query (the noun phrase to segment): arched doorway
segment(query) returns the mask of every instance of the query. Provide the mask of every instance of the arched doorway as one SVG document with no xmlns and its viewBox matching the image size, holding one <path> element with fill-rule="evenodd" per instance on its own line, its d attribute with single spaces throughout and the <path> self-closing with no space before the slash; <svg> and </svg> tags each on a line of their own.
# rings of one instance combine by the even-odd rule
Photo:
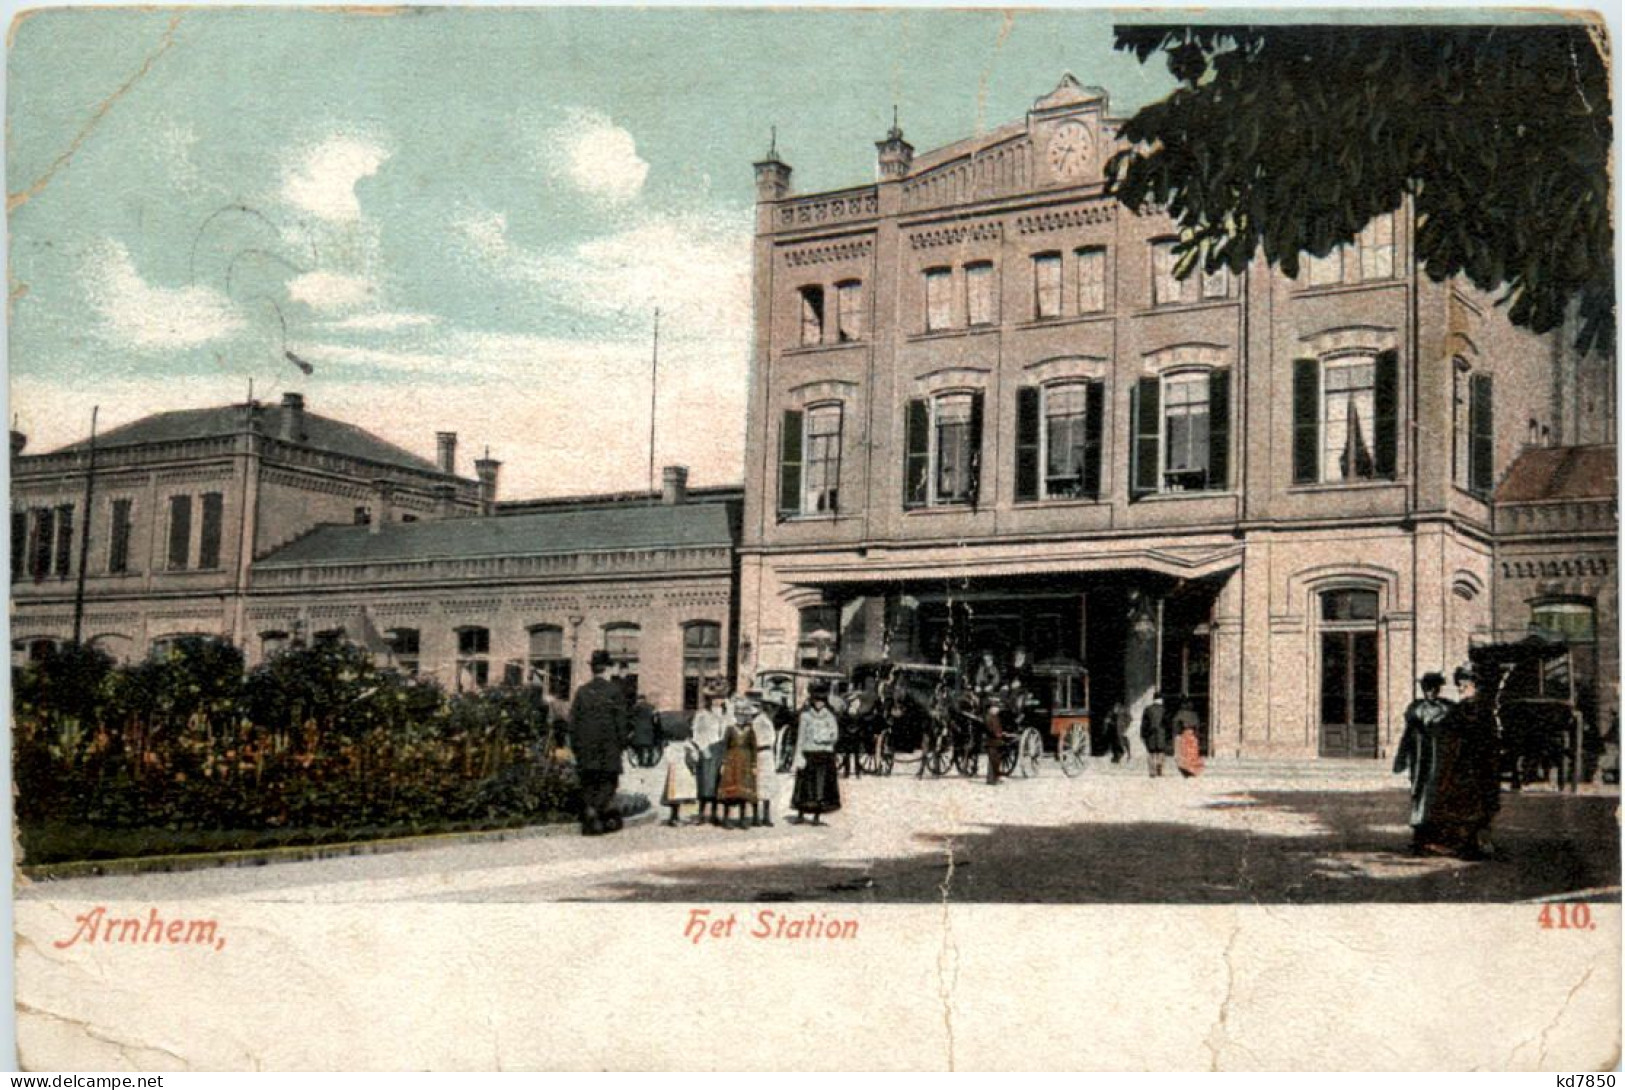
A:
<svg viewBox="0 0 1625 1090">
<path fill-rule="evenodd" d="M 1319 755 L 1325 758 L 1375 758 L 1378 753 L 1381 678 L 1377 591 L 1368 589 L 1342 588 L 1323 591 L 1319 596 Z"/>
</svg>

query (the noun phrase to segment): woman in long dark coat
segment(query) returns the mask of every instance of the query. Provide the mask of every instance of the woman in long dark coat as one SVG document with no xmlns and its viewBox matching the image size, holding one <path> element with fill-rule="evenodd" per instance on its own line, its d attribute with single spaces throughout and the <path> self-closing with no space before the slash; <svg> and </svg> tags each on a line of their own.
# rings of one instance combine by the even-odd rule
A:
<svg viewBox="0 0 1625 1090">
<path fill-rule="evenodd" d="M 813 815 L 813 824 L 820 824 L 820 815 L 841 809 L 838 780 L 834 750 L 839 734 L 838 721 L 828 705 L 828 687 L 820 683 L 811 688 L 809 706 L 802 712 L 798 725 L 795 785 L 791 805 L 797 811 L 796 822 L 804 821 L 807 814 Z"/>
<path fill-rule="evenodd" d="M 1477 677 L 1469 667 L 1457 670 L 1455 680 L 1462 697 L 1440 723 L 1436 752 L 1437 765 L 1435 794 L 1428 815 L 1433 850 L 1472 860 L 1486 858 L 1485 837 L 1499 807 L 1500 770 L 1499 744 L 1490 697 L 1479 691 Z"/>
</svg>

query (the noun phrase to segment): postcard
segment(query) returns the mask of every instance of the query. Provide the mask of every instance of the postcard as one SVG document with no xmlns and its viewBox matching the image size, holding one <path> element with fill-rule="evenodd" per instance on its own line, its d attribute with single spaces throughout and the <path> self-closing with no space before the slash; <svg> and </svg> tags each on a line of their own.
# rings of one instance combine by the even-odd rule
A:
<svg viewBox="0 0 1625 1090">
<path fill-rule="evenodd" d="M 1502 9 L 1340 12 L 1311 24 L 1288 11 L 638 8 L 174 8 L 58 8 L 21 14 L 9 32 L 7 176 L 16 1002 L 20 1063 L 48 1070 L 1613 1070 L 1620 1050 L 1619 565 L 1611 40 L 1601 15 Z"/>
</svg>

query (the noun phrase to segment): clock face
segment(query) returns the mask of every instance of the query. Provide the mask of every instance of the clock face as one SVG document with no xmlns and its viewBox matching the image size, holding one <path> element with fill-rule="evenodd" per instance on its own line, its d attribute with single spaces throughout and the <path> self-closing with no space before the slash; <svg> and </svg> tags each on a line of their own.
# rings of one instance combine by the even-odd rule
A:
<svg viewBox="0 0 1625 1090">
<path fill-rule="evenodd" d="M 1047 158 L 1052 175 L 1059 180 L 1074 181 L 1083 177 L 1092 162 L 1094 140 L 1090 129 L 1081 123 L 1072 120 L 1057 127 L 1050 138 L 1047 148 Z"/>
</svg>

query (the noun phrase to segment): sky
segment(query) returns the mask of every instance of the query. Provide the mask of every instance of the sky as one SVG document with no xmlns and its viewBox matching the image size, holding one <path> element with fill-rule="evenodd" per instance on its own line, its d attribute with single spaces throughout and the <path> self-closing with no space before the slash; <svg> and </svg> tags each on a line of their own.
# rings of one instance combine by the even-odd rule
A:
<svg viewBox="0 0 1625 1090">
<path fill-rule="evenodd" d="M 922 151 L 1019 117 L 1066 72 L 1110 90 L 1114 112 L 1128 112 L 1172 87 L 1164 68 L 1112 52 L 1109 15 L 1101 12 L 410 9 L 398 15 L 258 9 L 42 11 L 13 26 L 8 89 L 10 410 L 34 453 L 84 437 L 96 404 L 102 431 L 157 410 L 229 403 L 302 391 L 311 410 L 352 421 L 429 458 L 437 429 L 460 433 L 463 473 L 485 448 L 502 463 L 507 498 L 642 487 L 647 483 L 652 317 L 661 309 L 657 464 L 688 464 L 695 485 L 740 480 L 746 415 L 753 162 L 766 152 L 771 126 L 800 192 L 869 182 L 894 103 L 908 138 Z M 284 358 L 289 351 L 313 365 L 307 377 Z"/>
</svg>

